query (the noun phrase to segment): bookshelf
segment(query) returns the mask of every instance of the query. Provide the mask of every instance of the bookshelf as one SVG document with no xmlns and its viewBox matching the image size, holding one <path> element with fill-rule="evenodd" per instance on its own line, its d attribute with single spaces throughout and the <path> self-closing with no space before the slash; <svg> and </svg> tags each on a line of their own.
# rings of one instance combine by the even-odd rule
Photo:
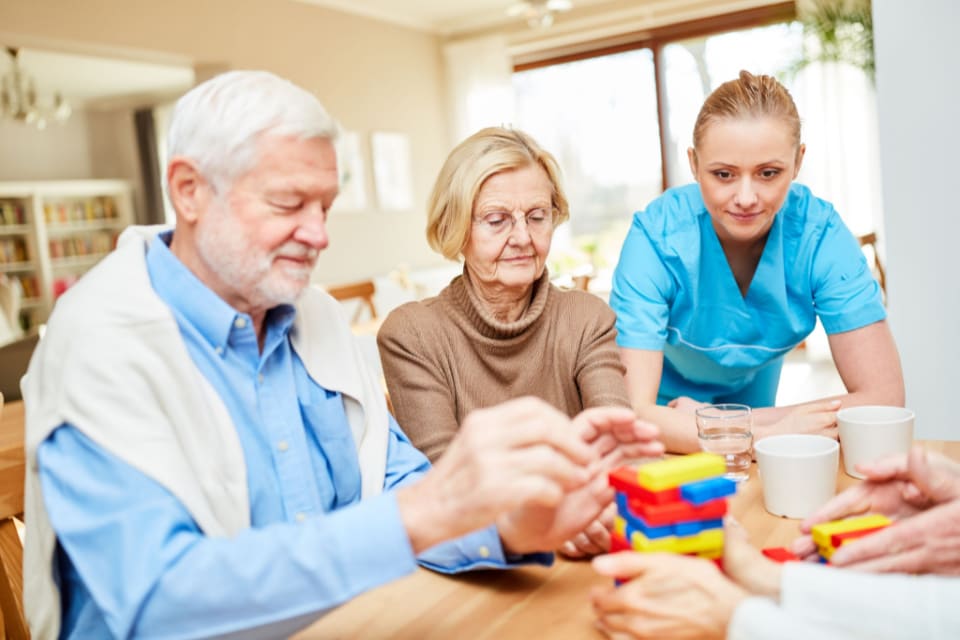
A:
<svg viewBox="0 0 960 640">
<path fill-rule="evenodd" d="M 133 221 L 132 188 L 129 182 L 117 180 L 78 180 L 0 183 L 0 274 L 19 284 L 23 294 L 20 312 L 20 323 L 26 331 L 46 320 L 56 299 L 112 249 L 120 232 Z"/>
</svg>

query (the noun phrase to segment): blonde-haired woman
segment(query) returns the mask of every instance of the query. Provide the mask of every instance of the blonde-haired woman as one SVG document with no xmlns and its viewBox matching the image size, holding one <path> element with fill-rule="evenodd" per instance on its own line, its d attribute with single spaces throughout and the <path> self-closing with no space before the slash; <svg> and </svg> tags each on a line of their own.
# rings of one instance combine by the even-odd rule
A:
<svg viewBox="0 0 960 640">
<path fill-rule="evenodd" d="M 559 170 L 554 158 L 525 133 L 507 128 L 485 128 L 464 141 L 451 152 L 440 172 L 429 201 L 427 236 L 430 246 L 450 260 L 463 260 L 463 271 L 438 296 L 399 307 L 388 316 L 377 337 L 389 394 L 398 420 L 414 444 L 433 461 L 441 455 L 470 411 L 520 396 L 537 396 L 571 416 L 591 406 L 629 406 L 623 372 L 615 342 L 614 313 L 601 299 L 581 291 L 563 291 L 550 284 L 545 264 L 555 227 L 569 218 L 568 204 L 559 181 Z M 603 527 L 592 526 L 565 551 L 594 553 L 606 548 L 609 539 Z"/>
<path fill-rule="evenodd" d="M 632 403 L 639 415 L 659 424 L 667 449 L 684 452 L 698 449 L 694 411 L 701 403 L 732 402 L 754 406 L 755 438 L 778 433 L 807 432 L 836 437 L 836 410 L 843 404 L 904 404 L 903 374 L 877 284 L 854 237 L 829 203 L 815 197 L 807 187 L 793 183 L 804 157 L 798 112 L 788 91 L 772 77 L 742 72 L 738 78 L 720 85 L 704 102 L 695 124 L 689 162 L 697 184 L 670 189 L 635 215 L 615 273 L 611 304 L 617 314 L 618 337 Z M 848 392 L 844 395 L 789 407 L 774 408 L 783 357 L 813 330 L 818 317 L 827 331 L 834 360 Z"/>
</svg>

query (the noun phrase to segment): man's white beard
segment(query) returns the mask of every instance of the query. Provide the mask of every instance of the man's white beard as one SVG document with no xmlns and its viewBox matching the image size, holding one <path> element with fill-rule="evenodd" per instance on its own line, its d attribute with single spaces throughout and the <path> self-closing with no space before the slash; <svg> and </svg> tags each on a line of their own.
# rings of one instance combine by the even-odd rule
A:
<svg viewBox="0 0 960 640">
<path fill-rule="evenodd" d="M 238 231 L 237 225 L 233 224 L 229 213 L 222 210 L 216 212 L 208 210 L 207 215 L 219 216 L 218 224 L 199 225 L 196 234 L 197 250 L 200 257 L 221 281 L 239 293 L 252 307 L 266 309 L 282 304 L 293 304 L 308 285 L 318 251 L 291 240 L 267 255 L 253 255 L 250 244 Z M 286 278 L 272 271 L 272 265 L 278 256 L 309 258 L 309 266 L 291 266 L 281 269 Z"/>
</svg>

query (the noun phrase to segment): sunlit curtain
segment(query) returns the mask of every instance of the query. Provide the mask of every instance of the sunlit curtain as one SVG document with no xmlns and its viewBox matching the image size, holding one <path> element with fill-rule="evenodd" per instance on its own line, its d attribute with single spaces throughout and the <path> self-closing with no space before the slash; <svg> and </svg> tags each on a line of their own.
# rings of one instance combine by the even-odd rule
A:
<svg viewBox="0 0 960 640">
<path fill-rule="evenodd" d="M 882 210 L 877 113 L 874 87 L 863 71 L 850 65 L 838 63 L 817 63 L 806 67 L 792 82 L 803 126 L 803 138 L 807 145 L 807 154 L 798 180 L 810 186 L 815 194 L 833 203 L 848 227 L 858 236 L 875 230 L 882 239 Z"/>
<path fill-rule="evenodd" d="M 514 101 L 511 83 L 512 65 L 507 50 L 506 39 L 502 36 L 492 36 L 450 43 L 444 46 L 448 92 L 451 102 L 452 126 L 451 133 L 454 145 L 479 129 L 488 126 L 496 126 L 513 122 L 514 114 Z"/>
</svg>

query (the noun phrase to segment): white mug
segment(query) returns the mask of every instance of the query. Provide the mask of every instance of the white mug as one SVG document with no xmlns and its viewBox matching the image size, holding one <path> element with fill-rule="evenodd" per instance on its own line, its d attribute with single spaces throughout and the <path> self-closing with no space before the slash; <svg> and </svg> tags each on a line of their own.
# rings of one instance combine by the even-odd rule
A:
<svg viewBox="0 0 960 640">
<path fill-rule="evenodd" d="M 836 440 L 819 435 L 788 434 L 768 437 L 754 443 L 754 451 L 758 465 L 758 472 L 762 485 L 765 509 L 774 515 L 790 518 L 806 518 L 835 495 L 837 474 L 839 462 L 839 445 Z"/>
<path fill-rule="evenodd" d="M 845 471 L 850 476 L 862 479 L 863 475 L 855 470 L 855 464 L 873 461 L 892 454 L 909 452 L 913 440 L 914 412 L 903 407 L 887 406 L 858 406 L 841 409 L 837 414 L 840 441 L 843 454 Z"/>
</svg>

